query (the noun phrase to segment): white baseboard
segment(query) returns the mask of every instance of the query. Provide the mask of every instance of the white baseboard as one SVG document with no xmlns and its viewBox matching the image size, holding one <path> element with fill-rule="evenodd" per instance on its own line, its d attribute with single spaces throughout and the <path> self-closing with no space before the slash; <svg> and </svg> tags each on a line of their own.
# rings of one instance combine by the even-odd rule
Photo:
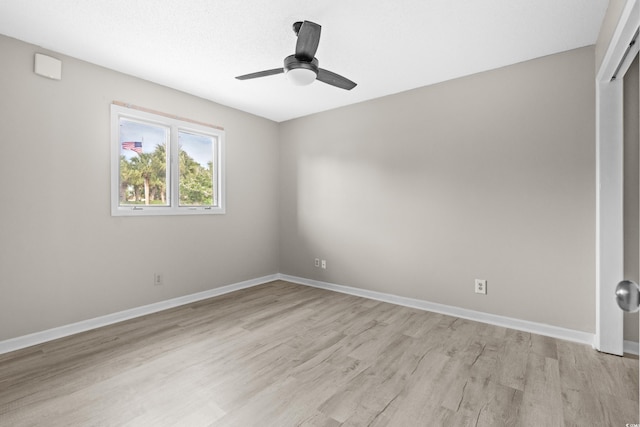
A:
<svg viewBox="0 0 640 427">
<path fill-rule="evenodd" d="M 318 281 L 280 274 L 279 278 L 286 281 L 348 294 L 418 309 L 424 310 L 494 325 L 570 341 L 593 346 L 594 334 L 565 328 L 480 312 L 462 308 L 384 293 Z M 637 355 L 638 343 L 629 343 L 635 345 Z"/>
<path fill-rule="evenodd" d="M 35 333 L 2 341 L 0 341 L 0 354 L 6 353 L 60 338 L 142 316 L 183 305 L 266 283 L 277 280 L 280 275 L 275 274 L 241 282 L 205 291 L 122 311 Z"/>
<path fill-rule="evenodd" d="M 593 345 L 594 335 L 590 333 L 572 330 L 554 326 L 470 310 L 411 298 L 308 279 L 282 274 L 274 274 L 164 301 L 143 306 L 59 327 L 3 341 L 0 341 L 0 354 L 6 353 L 82 332 L 198 301 L 277 280 L 281 280 L 381 301 L 476 321 L 584 344 Z M 639 346 L 637 342 L 624 341 L 624 353 L 639 355 Z"/>
</svg>

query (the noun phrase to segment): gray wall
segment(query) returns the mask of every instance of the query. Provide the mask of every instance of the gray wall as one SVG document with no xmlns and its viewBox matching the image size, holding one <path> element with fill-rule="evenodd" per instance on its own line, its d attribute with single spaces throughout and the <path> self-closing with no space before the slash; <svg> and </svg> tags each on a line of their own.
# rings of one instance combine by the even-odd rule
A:
<svg viewBox="0 0 640 427">
<path fill-rule="evenodd" d="M 0 147 L 0 296 L 0 340 L 6 339 L 86 319 L 278 272 L 278 214 L 277 195 L 278 127 L 275 123 L 141 80 L 56 54 L 63 62 L 63 80 L 55 82 L 32 73 L 35 52 L 46 52 L 31 45 L 0 36 Z M 221 126 L 226 129 L 227 215 L 127 218 L 110 216 L 110 152 L 109 105 L 115 99 Z M 154 287 L 152 283 L 154 271 L 164 274 L 164 286 Z"/>
<path fill-rule="evenodd" d="M 280 167 L 280 252 L 282 273 L 414 298 L 594 333 L 595 313 L 595 132 L 594 47 L 579 49 L 291 121 L 281 124 Z M 488 279 L 488 296 L 473 294 L 474 278 Z M 313 267 L 316 256 L 328 260 L 327 270 Z"/>
</svg>

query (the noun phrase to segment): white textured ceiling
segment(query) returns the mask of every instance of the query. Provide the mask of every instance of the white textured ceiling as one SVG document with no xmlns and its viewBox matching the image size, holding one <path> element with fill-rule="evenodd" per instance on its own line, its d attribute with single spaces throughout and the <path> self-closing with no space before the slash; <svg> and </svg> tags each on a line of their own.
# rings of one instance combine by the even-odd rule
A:
<svg viewBox="0 0 640 427">
<path fill-rule="evenodd" d="M 167 86 L 276 121 L 282 121 L 560 52 L 594 44 L 607 6 L 606 0 L 235 0 L 0 0 L 0 33 L 58 52 Z M 234 76 L 281 66 L 284 58 L 294 52 L 296 37 L 290 26 L 298 20 L 311 20 L 323 26 L 317 56 L 321 67 L 343 75 L 359 84 L 350 92 L 317 82 L 305 87 L 292 86 L 282 74 L 248 81 L 237 81 Z"/>
</svg>

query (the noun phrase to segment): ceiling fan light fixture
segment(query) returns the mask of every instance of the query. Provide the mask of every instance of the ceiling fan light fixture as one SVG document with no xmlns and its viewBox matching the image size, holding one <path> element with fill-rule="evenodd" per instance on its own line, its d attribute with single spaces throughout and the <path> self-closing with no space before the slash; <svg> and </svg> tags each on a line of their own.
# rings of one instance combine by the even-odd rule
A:
<svg viewBox="0 0 640 427">
<path fill-rule="evenodd" d="M 315 81 L 318 73 L 318 62 L 315 58 L 310 61 L 303 61 L 296 58 L 295 55 L 289 55 L 284 62 L 284 68 L 286 77 L 293 85 L 302 86 L 308 85 Z"/>
<path fill-rule="evenodd" d="M 299 86 L 305 86 L 311 84 L 316 79 L 317 75 L 313 70 L 306 68 L 294 68 L 286 72 L 286 76 L 289 81 L 293 84 Z"/>
</svg>

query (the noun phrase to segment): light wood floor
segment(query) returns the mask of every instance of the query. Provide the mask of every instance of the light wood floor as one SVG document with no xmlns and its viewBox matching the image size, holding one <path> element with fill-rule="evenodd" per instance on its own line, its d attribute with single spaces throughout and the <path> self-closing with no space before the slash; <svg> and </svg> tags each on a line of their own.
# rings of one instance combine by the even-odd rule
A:
<svg viewBox="0 0 640 427">
<path fill-rule="evenodd" d="M 600 354 L 587 346 L 284 282 L 275 282 L 0 356 L 0 426 L 368 426 L 620 426 L 638 422 L 638 359 Z"/>
</svg>

